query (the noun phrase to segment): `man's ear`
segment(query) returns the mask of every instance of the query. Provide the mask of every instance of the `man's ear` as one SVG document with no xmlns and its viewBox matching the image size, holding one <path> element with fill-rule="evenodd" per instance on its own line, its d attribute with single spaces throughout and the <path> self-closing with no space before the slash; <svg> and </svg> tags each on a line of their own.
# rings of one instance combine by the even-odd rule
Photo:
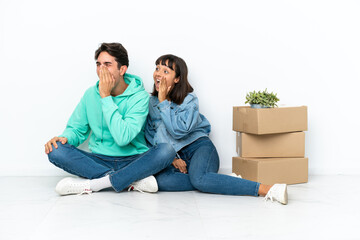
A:
<svg viewBox="0 0 360 240">
<path fill-rule="evenodd" d="M 180 81 L 180 77 L 178 77 L 174 79 L 174 83 L 178 83 Z"/>
<path fill-rule="evenodd" d="M 127 70 L 127 66 L 126 65 L 122 65 L 124 66 L 121 66 L 119 72 L 120 70 L 120 75 L 123 76 L 125 75 L 123 74 L 125 74 Z"/>
</svg>

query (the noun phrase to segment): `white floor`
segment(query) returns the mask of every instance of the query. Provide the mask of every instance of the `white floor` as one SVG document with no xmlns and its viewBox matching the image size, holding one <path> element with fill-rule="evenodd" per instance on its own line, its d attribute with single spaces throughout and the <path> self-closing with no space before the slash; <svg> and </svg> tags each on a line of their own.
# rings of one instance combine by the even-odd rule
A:
<svg viewBox="0 0 360 240">
<path fill-rule="evenodd" d="M 88 195 L 59 197 L 53 190 L 60 177 L 0 177 L 0 240 L 21 239 L 112 239 L 120 240 L 139 239 L 173 240 L 178 239 L 302 239 L 360 239 L 360 194 L 359 190 L 360 176 L 310 176 L 309 183 L 305 184 L 292 185 L 288 186 L 289 204 L 285 206 L 276 203 L 264 202 L 262 198 L 215 195 L 196 192 L 180 192 L 176 193 L 162 192 L 154 194 L 144 194 L 137 192 L 127 192 L 117 193 L 110 191 L 101 192 Z"/>
</svg>

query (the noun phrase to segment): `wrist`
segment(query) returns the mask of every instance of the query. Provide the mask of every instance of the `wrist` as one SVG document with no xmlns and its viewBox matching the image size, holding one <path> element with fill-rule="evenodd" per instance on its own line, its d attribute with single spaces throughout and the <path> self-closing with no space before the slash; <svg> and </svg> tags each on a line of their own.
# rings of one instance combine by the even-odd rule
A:
<svg viewBox="0 0 360 240">
<path fill-rule="evenodd" d="M 162 102 L 166 100 L 166 95 L 159 93 L 158 96 L 159 102 Z"/>
<path fill-rule="evenodd" d="M 110 93 L 100 93 L 101 98 L 104 98 L 110 96 Z"/>
</svg>

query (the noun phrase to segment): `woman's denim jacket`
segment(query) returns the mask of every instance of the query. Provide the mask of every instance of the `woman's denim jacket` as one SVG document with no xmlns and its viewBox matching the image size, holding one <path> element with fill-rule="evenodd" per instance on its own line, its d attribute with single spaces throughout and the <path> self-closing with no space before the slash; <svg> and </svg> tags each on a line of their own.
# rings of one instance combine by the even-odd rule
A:
<svg viewBox="0 0 360 240">
<path fill-rule="evenodd" d="M 145 134 L 147 141 L 153 146 L 159 143 L 170 143 L 174 148 L 176 152 L 198 139 L 198 138 L 209 135 L 211 128 L 210 124 L 208 121 L 199 111 L 198 99 L 194 93 L 189 93 L 186 97 L 181 105 L 176 104 L 167 100 L 160 103 L 156 96 L 151 96 L 149 104 L 149 112 L 146 123 Z"/>
</svg>

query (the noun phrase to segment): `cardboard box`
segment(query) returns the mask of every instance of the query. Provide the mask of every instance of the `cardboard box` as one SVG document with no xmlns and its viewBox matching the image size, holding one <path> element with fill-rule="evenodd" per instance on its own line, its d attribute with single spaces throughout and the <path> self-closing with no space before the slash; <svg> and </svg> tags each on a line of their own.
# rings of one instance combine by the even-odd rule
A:
<svg viewBox="0 0 360 240">
<path fill-rule="evenodd" d="M 289 184 L 304 183 L 308 181 L 308 158 L 249 158 L 233 157 L 233 164 L 232 169 L 234 173 L 239 174 L 245 179 L 262 183 L 263 184 L 271 185 L 277 183 L 284 183 Z"/>
<path fill-rule="evenodd" d="M 303 158 L 305 155 L 305 132 L 281 133 L 277 134 L 257 135 L 237 132 L 236 143 L 236 148 L 237 152 L 240 157 L 289 157 L 287 158 L 295 157 L 299 157 Z"/>
<path fill-rule="evenodd" d="M 261 135 L 262 134 L 269 134 L 290 132 L 305 131 L 307 130 L 307 106 L 302 106 L 300 107 L 269 108 L 260 109 L 256 109 L 248 107 L 233 107 L 233 131 L 248 133 Z"/>
</svg>

